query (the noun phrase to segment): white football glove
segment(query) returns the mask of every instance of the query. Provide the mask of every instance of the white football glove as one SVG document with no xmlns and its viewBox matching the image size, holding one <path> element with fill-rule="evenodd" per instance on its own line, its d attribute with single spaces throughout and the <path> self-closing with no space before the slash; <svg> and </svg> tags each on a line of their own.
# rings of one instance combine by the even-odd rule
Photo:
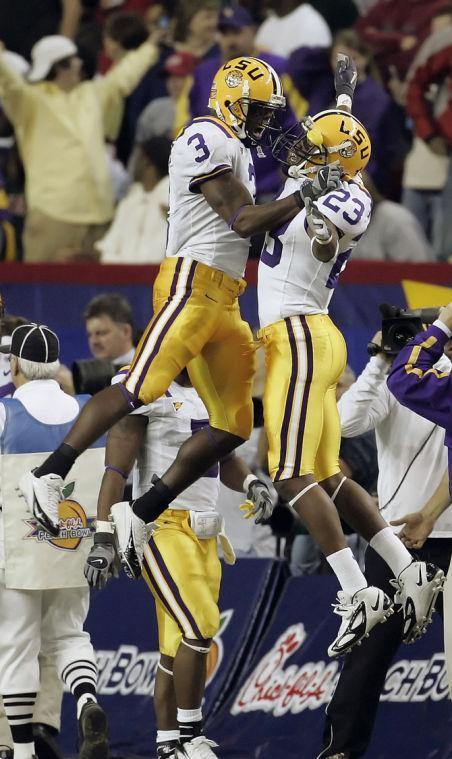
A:
<svg viewBox="0 0 452 759">
<path fill-rule="evenodd" d="M 314 234 L 315 238 L 321 243 L 327 244 L 331 240 L 332 236 L 331 232 L 327 225 L 325 218 L 317 208 L 311 199 L 307 197 L 305 200 L 306 218 L 307 223 L 310 229 Z"/>
<path fill-rule="evenodd" d="M 239 507 L 244 513 L 243 515 L 245 519 L 249 519 L 254 516 L 256 524 L 261 524 L 269 519 L 273 511 L 273 502 L 267 485 L 257 478 L 250 483 L 248 489 L 246 502 Z"/>
</svg>

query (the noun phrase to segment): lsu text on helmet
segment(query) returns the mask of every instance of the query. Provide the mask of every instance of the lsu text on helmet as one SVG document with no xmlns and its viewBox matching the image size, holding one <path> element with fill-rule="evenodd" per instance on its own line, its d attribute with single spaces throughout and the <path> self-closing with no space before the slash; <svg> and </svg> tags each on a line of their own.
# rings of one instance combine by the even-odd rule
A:
<svg viewBox="0 0 452 759">
<path fill-rule="evenodd" d="M 321 166 L 339 161 L 345 175 L 352 177 L 364 170 L 371 156 L 371 143 L 370 138 L 364 126 L 356 117 L 349 113 L 338 109 L 331 109 L 319 113 L 312 117 L 308 117 L 281 134 L 274 143 L 272 150 L 274 156 L 283 163 L 290 166 L 295 165 L 300 166 L 308 177 L 314 175 Z"/>
<path fill-rule="evenodd" d="M 274 130 L 272 123 L 277 112 L 285 108 L 286 103 L 280 78 L 272 66 L 262 60 L 252 57 L 243 57 L 229 60 L 218 70 L 213 80 L 209 102 L 209 106 L 215 113 L 217 117 L 230 126 L 240 139 L 248 138 L 254 143 L 260 142 L 267 130 Z"/>
</svg>

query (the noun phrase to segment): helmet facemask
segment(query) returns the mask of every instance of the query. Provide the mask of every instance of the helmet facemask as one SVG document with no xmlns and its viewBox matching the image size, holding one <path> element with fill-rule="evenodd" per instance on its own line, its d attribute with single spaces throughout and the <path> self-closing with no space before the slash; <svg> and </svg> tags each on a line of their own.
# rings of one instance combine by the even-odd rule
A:
<svg viewBox="0 0 452 759">
<path fill-rule="evenodd" d="M 241 136 L 246 137 L 250 140 L 252 144 L 262 144 L 267 137 L 268 144 L 272 144 L 277 135 L 281 134 L 282 128 L 278 121 L 278 116 L 284 111 L 284 105 L 277 103 L 268 103 L 246 97 L 242 97 L 227 106 L 242 132 Z"/>
<path fill-rule="evenodd" d="M 322 166 L 336 162 L 340 163 L 344 175 L 352 177 L 363 170 L 369 161 L 371 153 L 370 139 L 365 128 L 358 119 L 350 114 L 332 109 L 307 118 L 294 125 L 279 136 L 272 146 L 272 152 L 275 158 L 287 166 L 294 168 L 288 170 L 289 176 L 298 176 L 302 174 L 312 178 Z"/>
<path fill-rule="evenodd" d="M 283 133 L 273 142 L 272 149 L 273 156 L 280 162 L 289 167 L 302 164 L 307 162 L 311 165 L 321 167 L 328 163 L 328 150 L 323 144 L 323 138 L 321 133 L 312 120 L 310 116 L 296 123 Z M 310 170 L 315 171 L 315 168 Z"/>
</svg>

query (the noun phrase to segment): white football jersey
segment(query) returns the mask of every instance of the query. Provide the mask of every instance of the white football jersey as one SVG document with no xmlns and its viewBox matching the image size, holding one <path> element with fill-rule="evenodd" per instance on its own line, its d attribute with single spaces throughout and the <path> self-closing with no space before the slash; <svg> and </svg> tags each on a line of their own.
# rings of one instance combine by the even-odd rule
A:
<svg viewBox="0 0 452 759">
<path fill-rule="evenodd" d="M 145 415 L 148 419 L 145 440 L 133 471 L 133 497 L 137 498 L 152 487 L 151 478 L 155 474 L 160 477 L 174 461 L 181 445 L 193 434 L 208 424 L 208 413 L 202 401 L 193 387 L 184 387 L 173 381 L 166 394 L 150 404 L 136 409 L 133 414 Z M 169 506 L 173 509 L 189 509 L 199 511 L 215 510 L 219 492 L 219 467 L 218 462 L 203 476 L 181 493 Z"/>
<path fill-rule="evenodd" d="M 258 269 L 258 296 L 260 324 L 261 328 L 290 316 L 323 313 L 328 313 L 328 306 L 340 274 L 344 269 L 353 249 L 369 224 L 372 202 L 369 194 L 358 180 L 342 181 L 340 188 L 326 194 L 316 201 L 316 205 L 323 215 L 335 225 L 339 233 L 339 252 L 331 262 L 323 263 L 314 258 L 311 251 L 311 241 L 307 232 L 306 214 L 304 209 L 291 221 L 267 234 Z M 280 197 L 288 196 L 300 187 L 300 181 L 288 178 Z"/>
<path fill-rule="evenodd" d="M 249 252 L 249 240 L 240 238 L 216 212 L 207 203 L 201 191 L 202 184 L 209 179 L 230 171 L 245 185 L 254 201 L 255 195 L 255 173 L 251 153 L 226 125 L 217 119 L 206 116 L 194 120 L 175 141 L 172 148 L 169 165 L 170 190 L 169 201 L 167 256 L 189 257 L 228 274 L 237 279 L 243 276 Z"/>
</svg>

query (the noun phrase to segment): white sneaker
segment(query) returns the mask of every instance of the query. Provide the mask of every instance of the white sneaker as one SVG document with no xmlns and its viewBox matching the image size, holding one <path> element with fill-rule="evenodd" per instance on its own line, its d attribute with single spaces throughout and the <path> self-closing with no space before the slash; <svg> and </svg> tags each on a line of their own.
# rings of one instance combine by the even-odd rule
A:
<svg viewBox="0 0 452 759">
<path fill-rule="evenodd" d="M 134 513 L 129 502 L 125 501 L 114 504 L 111 509 L 111 514 L 115 527 L 115 532 L 117 548 L 121 563 L 125 572 L 130 579 L 137 579 L 141 576 L 144 550 L 146 544 L 148 540 L 148 527 L 145 522 Z"/>
<path fill-rule="evenodd" d="M 196 737 L 180 746 L 176 751 L 176 759 L 216 759 L 217 755 L 211 750 L 211 747 L 217 747 L 218 744 L 202 735 L 197 737 Z"/>
<path fill-rule="evenodd" d="M 426 627 L 431 621 L 437 596 L 443 589 L 445 578 L 444 572 L 433 564 L 418 561 L 414 561 L 401 572 L 396 580 L 391 580 L 391 584 L 396 588 L 394 602 L 401 605 L 404 620 L 403 639 L 404 643 L 413 643 L 426 631 Z"/>
<path fill-rule="evenodd" d="M 356 645 L 360 645 L 363 638 L 367 637 L 375 625 L 386 620 L 394 611 L 393 604 L 390 598 L 379 588 L 372 586 L 358 590 L 353 596 L 343 591 L 339 591 L 337 596 L 338 604 L 333 604 L 334 612 L 343 618 L 337 637 L 328 648 L 328 653 L 331 658 L 343 655 L 350 651 Z"/>
<path fill-rule="evenodd" d="M 25 498 L 28 508 L 33 515 L 39 526 L 54 537 L 59 536 L 59 504 L 63 499 L 62 488 L 63 490 L 63 479 L 58 475 L 50 473 L 39 478 L 34 475 L 33 472 L 26 472 L 19 481 L 18 485 L 19 489 Z"/>
</svg>

